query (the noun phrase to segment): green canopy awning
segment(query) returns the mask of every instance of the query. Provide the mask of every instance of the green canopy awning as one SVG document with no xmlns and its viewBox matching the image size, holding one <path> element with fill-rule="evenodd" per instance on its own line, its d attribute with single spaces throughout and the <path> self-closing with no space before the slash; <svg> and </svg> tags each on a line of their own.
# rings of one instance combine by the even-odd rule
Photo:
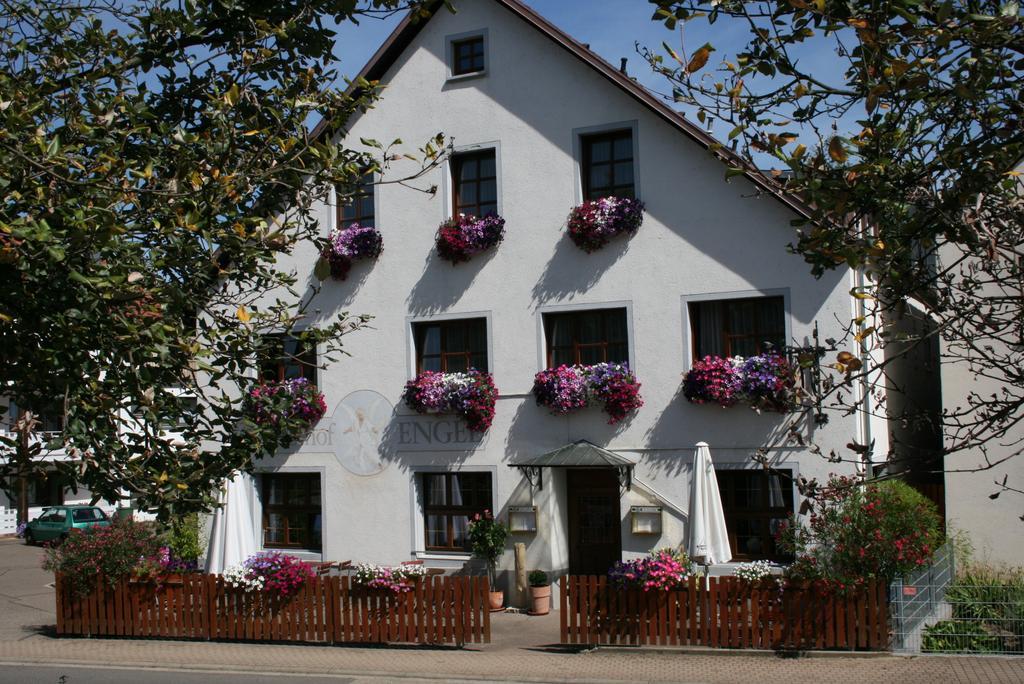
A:
<svg viewBox="0 0 1024 684">
<path fill-rule="evenodd" d="M 542 488 L 542 468 L 613 468 L 619 471 L 620 477 L 628 490 L 631 484 L 631 473 L 635 463 L 626 457 L 593 444 L 585 440 L 579 440 L 573 443 L 543 454 L 518 460 L 508 465 L 521 469 L 532 484 L 536 476 L 538 488 Z"/>
</svg>

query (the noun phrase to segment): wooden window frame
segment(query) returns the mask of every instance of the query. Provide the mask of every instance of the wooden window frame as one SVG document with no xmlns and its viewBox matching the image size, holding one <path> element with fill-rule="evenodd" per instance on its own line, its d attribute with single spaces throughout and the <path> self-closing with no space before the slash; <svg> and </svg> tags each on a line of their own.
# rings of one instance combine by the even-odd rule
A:
<svg viewBox="0 0 1024 684">
<path fill-rule="evenodd" d="M 273 348 L 265 351 L 274 358 L 263 358 L 259 365 L 260 379 L 266 382 L 283 382 L 287 377 L 288 367 L 298 367 L 300 372 L 296 377 L 304 377 L 315 385 L 317 380 L 318 360 L 316 344 L 308 340 L 304 341 L 295 336 L 291 336 L 281 333 L 277 333 L 264 336 L 273 340 Z M 298 349 L 296 354 L 288 354 L 284 345 L 290 339 L 298 341 L 302 348 Z"/>
<path fill-rule="evenodd" d="M 262 540 L 263 548 L 272 549 L 297 549 L 315 551 L 322 551 L 323 488 L 320 473 L 274 473 L 261 475 L 262 507 Z M 280 504 L 271 504 L 269 488 L 272 479 L 282 480 L 291 479 L 301 479 L 306 481 L 306 501 L 312 500 L 313 482 L 319 488 L 321 503 L 315 505 L 310 503 L 302 504 L 294 504 L 287 502 Z M 310 516 L 305 538 L 292 541 L 287 514 L 296 512 Z M 269 519 L 271 513 L 281 513 L 285 518 L 285 541 L 281 543 L 268 543 Z M 313 545 L 312 528 L 315 514 L 321 516 L 321 539 L 319 545 Z M 283 490 L 287 494 L 287 485 Z"/>
<path fill-rule="evenodd" d="M 473 471 L 439 472 L 433 471 L 419 473 L 420 483 L 423 494 L 423 504 L 422 511 L 424 530 L 424 547 L 427 551 L 442 552 L 467 552 L 468 548 L 454 546 L 453 541 L 455 536 L 454 531 L 453 517 L 465 515 L 471 518 L 475 514 L 483 514 L 484 510 L 494 510 L 493 504 L 494 498 L 494 480 L 493 473 L 485 471 Z M 477 508 L 470 506 L 457 506 L 449 504 L 432 506 L 428 504 L 428 490 L 427 477 L 444 476 L 445 480 L 445 500 L 450 502 L 452 498 L 452 478 L 467 475 L 486 477 L 490 490 L 490 503 L 482 508 Z M 447 523 L 446 537 L 449 541 L 449 546 L 430 546 L 429 531 L 429 515 L 446 515 Z"/>
<path fill-rule="evenodd" d="M 451 73 L 453 77 L 465 76 L 485 73 L 487 66 L 486 41 L 484 35 L 473 35 L 451 41 Z M 471 47 L 471 52 L 468 56 L 470 61 L 470 68 L 464 70 L 460 68 L 460 49 L 463 45 Z M 479 59 L 479 68 L 473 68 Z"/>
<path fill-rule="evenodd" d="M 413 333 L 417 373 L 423 372 L 423 356 L 440 358 L 440 372 L 448 372 L 448 358 L 461 357 L 465 359 L 467 368 L 474 368 L 481 371 L 489 372 L 490 356 L 488 352 L 488 321 L 486 317 L 468 317 L 454 319 L 419 321 L 413 323 Z M 484 345 L 482 350 L 478 351 L 467 349 L 460 351 L 446 351 L 448 347 L 448 331 L 457 326 L 465 326 L 479 322 L 483 327 L 483 335 Z M 439 354 L 424 355 L 424 345 L 426 330 L 430 327 L 438 327 L 440 331 L 440 350 Z M 481 354 L 484 358 L 484 368 L 478 368 L 472 364 L 473 356 Z"/>
<path fill-rule="evenodd" d="M 766 352 L 768 348 L 765 343 L 775 339 L 785 342 L 786 336 L 786 317 L 785 298 L 781 295 L 762 296 L 690 302 L 688 305 L 693 353 L 692 357 L 695 362 L 706 355 L 715 355 L 706 350 L 700 350 L 700 306 L 722 306 L 722 332 L 723 348 L 721 356 L 726 357 L 734 356 L 733 350 L 734 340 L 743 339 L 753 339 L 758 354 Z M 758 327 L 758 317 L 754 315 L 755 329 L 753 333 L 739 334 L 730 332 L 728 306 L 753 302 L 766 305 L 774 301 L 781 305 L 782 315 L 778 330 L 764 330 Z"/>
<path fill-rule="evenodd" d="M 634 132 L 632 128 L 617 129 L 581 135 L 580 143 L 581 149 L 581 184 L 584 201 L 593 200 L 611 196 L 632 198 L 636 198 L 636 156 L 634 150 Z M 597 165 L 608 166 L 611 170 L 611 185 L 595 188 L 591 186 L 591 168 Z M 633 173 L 633 181 L 628 185 L 616 185 L 614 179 L 614 167 L 616 163 L 623 163 L 628 161 L 632 165 Z M 591 157 L 593 144 L 605 141 L 610 143 L 609 160 L 601 162 L 594 162 Z M 615 142 L 626 137 L 629 141 L 629 158 L 619 158 L 615 156 Z M 629 189 L 629 193 L 620 193 L 625 188 Z M 596 193 L 597 188 L 602 191 Z"/>
<path fill-rule="evenodd" d="M 376 227 L 375 211 L 376 207 L 375 184 L 372 174 L 368 176 L 358 184 L 353 195 L 346 197 L 336 188 L 335 192 L 336 204 L 336 223 L 339 228 L 346 228 L 357 223 L 362 226 Z M 362 210 L 364 198 L 370 198 L 370 213 L 364 213 Z M 345 217 L 346 210 L 354 206 L 355 212 L 349 217 Z"/>
<path fill-rule="evenodd" d="M 484 149 L 462 152 L 456 152 L 452 157 L 451 169 L 452 175 L 452 200 L 453 216 L 457 217 L 461 214 L 472 215 L 482 219 L 481 206 L 482 206 L 480 188 L 484 181 L 494 180 L 495 186 L 494 215 L 498 215 L 498 175 L 497 152 L 495 148 Z M 462 166 L 468 161 L 478 161 L 476 178 L 468 182 L 476 185 L 476 203 L 463 203 L 460 195 L 462 183 L 461 178 Z M 494 159 L 494 176 L 481 176 L 479 161 L 486 158 Z"/>
<path fill-rule="evenodd" d="M 760 470 L 720 468 L 716 471 L 730 545 L 733 552 L 733 561 L 767 560 L 781 562 L 793 561 L 793 557 L 779 549 L 770 529 L 770 520 L 786 520 L 794 513 L 795 505 L 792 490 L 792 470 L 779 468 L 778 472 L 782 483 L 784 504 L 788 499 L 788 506 L 768 507 L 769 495 L 768 489 L 770 473 Z M 735 526 L 738 520 L 763 521 L 766 529 L 759 535 L 765 548 L 770 550 L 762 555 L 747 554 L 741 551 Z M 765 505 L 759 508 L 738 508 L 735 503 L 735 481 L 741 477 L 757 477 L 762 486 L 761 497 Z"/>
<path fill-rule="evenodd" d="M 591 309 L 563 312 L 547 312 L 543 314 L 543 323 L 545 336 L 546 354 L 546 362 L 548 369 L 553 367 L 553 357 L 556 349 L 572 350 L 573 364 L 581 364 L 581 350 L 586 349 L 599 348 L 602 352 L 602 362 L 609 362 L 608 350 L 610 345 L 616 345 L 621 344 L 625 346 L 625 358 L 614 362 L 621 363 L 628 363 L 629 357 L 629 337 L 628 312 L 625 307 L 615 307 L 613 308 Z M 588 315 L 601 315 L 602 336 L 606 339 L 601 342 L 583 343 L 579 342 L 579 331 L 582 318 Z M 551 321 L 555 318 L 564 318 L 570 320 L 571 332 L 573 342 L 571 346 L 565 345 L 557 347 L 553 344 L 553 335 L 551 329 Z M 620 343 L 613 343 L 608 340 L 608 320 L 612 314 L 620 314 L 624 317 L 626 337 L 625 341 Z"/>
</svg>

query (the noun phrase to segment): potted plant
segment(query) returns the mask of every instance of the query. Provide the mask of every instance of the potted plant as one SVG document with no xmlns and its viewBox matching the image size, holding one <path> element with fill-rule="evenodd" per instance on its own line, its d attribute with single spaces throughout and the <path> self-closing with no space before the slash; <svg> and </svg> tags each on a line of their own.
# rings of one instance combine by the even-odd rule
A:
<svg viewBox="0 0 1024 684">
<path fill-rule="evenodd" d="M 473 554 L 486 562 L 491 589 L 489 598 L 491 611 L 498 611 L 503 610 L 504 600 L 504 591 L 494 589 L 497 580 L 496 569 L 497 560 L 503 552 L 508 532 L 507 527 L 493 517 L 489 510 L 485 510 L 483 514 L 475 514 L 468 527 L 468 534 Z"/>
<path fill-rule="evenodd" d="M 551 588 L 547 573 L 539 570 L 535 570 L 530 572 L 528 576 L 532 605 L 530 612 L 531 615 L 545 615 L 549 613 L 550 608 Z"/>
</svg>

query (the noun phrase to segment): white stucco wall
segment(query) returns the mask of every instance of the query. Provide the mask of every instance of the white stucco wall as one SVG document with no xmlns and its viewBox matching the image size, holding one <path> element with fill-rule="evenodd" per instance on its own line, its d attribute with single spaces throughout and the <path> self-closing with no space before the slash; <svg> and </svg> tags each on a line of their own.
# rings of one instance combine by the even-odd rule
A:
<svg viewBox="0 0 1024 684">
<path fill-rule="evenodd" d="M 414 488 L 414 473 L 431 469 L 478 469 L 493 472 L 495 506 L 537 504 L 540 530 L 510 540 L 527 542 L 530 567 L 562 572 L 567 566 L 563 473 L 545 473 L 544 490 L 531 489 L 507 462 L 584 439 L 639 459 L 634 477 L 685 512 L 694 443 L 706 440 L 718 465 L 749 468 L 752 451 L 782 429 L 782 416 L 687 404 L 681 393 L 681 378 L 691 362 L 686 301 L 769 292 L 786 296 L 788 334 L 795 342 L 806 343 L 816 320 L 824 338 L 836 334 L 835 323 L 851 319 L 850 274 L 839 271 L 816 281 L 801 260 L 786 253 L 793 215 L 773 198 L 754 198 L 753 186 L 745 179 L 724 180 L 724 167 L 695 144 L 495 2 L 473 2 L 434 17 L 386 76 L 383 101 L 353 124 L 344 144 L 357 146 L 360 136 L 385 141 L 400 137 L 411 147 L 442 130 L 459 148 L 474 145 L 498 147 L 500 212 L 506 221 L 506 240 L 495 250 L 454 267 L 435 255 L 434 232 L 451 211 L 448 172 L 438 169 L 420 183 L 441 188 L 434 198 L 388 183 L 377 188 L 376 222 L 385 237 L 384 253 L 376 263 L 357 262 L 346 282 L 325 281 L 311 326 L 344 310 L 375 315 L 372 328 L 345 339 L 350 356 L 320 374 L 330 414 L 351 391 L 370 389 L 382 394 L 401 416 L 409 413 L 399 398 L 414 369 L 410 322 L 438 315 L 489 316 L 490 368 L 501 393 L 496 418 L 482 445 L 473 450 L 395 451 L 402 437 L 393 418 L 384 430 L 380 472 L 367 477 L 353 474 L 339 463 L 339 435 L 329 433 L 329 418 L 304 446 L 258 464 L 257 469 L 321 470 L 325 481 L 323 557 L 395 563 L 423 551 L 422 517 Z M 611 304 L 628 307 L 631 365 L 643 385 L 644 406 L 626 423 L 612 427 L 598 408 L 559 418 L 536 405 L 530 392 L 534 374 L 544 367 L 541 313 L 567 307 L 589 308 Z M 645 222 L 637 235 L 587 255 L 566 238 L 564 219 L 581 198 L 574 148 L 578 129 L 621 123 L 635 126 L 638 161 L 637 193 L 646 204 Z M 446 83 L 445 36 L 487 28 L 489 71 L 484 77 Z M 685 540 L 685 518 L 666 507 L 661 539 L 630 535 L 628 506 L 658 501 L 638 486 L 622 498 L 623 549 L 626 556 Z M 798 474 L 821 478 L 838 468 L 798 447 L 772 451 L 773 462 Z M 813 434 L 825 453 L 848 442 L 863 426 L 857 418 L 836 418 Z M 305 244 L 292 257 L 301 282 L 313 282 L 314 249 Z M 319 210 L 325 233 L 334 224 L 333 206 Z M 413 167 L 397 162 L 389 177 L 398 177 Z M 506 570 L 513 563 L 510 550 L 503 560 Z"/>
</svg>

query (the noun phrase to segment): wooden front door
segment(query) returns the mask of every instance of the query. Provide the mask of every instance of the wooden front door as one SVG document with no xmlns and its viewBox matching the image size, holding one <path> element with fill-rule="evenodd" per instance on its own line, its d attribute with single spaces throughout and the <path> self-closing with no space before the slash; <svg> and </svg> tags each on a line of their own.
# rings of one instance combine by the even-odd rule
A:
<svg viewBox="0 0 1024 684">
<path fill-rule="evenodd" d="M 616 561 L 621 560 L 621 530 L 619 480 L 615 469 L 567 470 L 569 561 L 569 573 L 576 575 L 604 575 Z"/>
</svg>

